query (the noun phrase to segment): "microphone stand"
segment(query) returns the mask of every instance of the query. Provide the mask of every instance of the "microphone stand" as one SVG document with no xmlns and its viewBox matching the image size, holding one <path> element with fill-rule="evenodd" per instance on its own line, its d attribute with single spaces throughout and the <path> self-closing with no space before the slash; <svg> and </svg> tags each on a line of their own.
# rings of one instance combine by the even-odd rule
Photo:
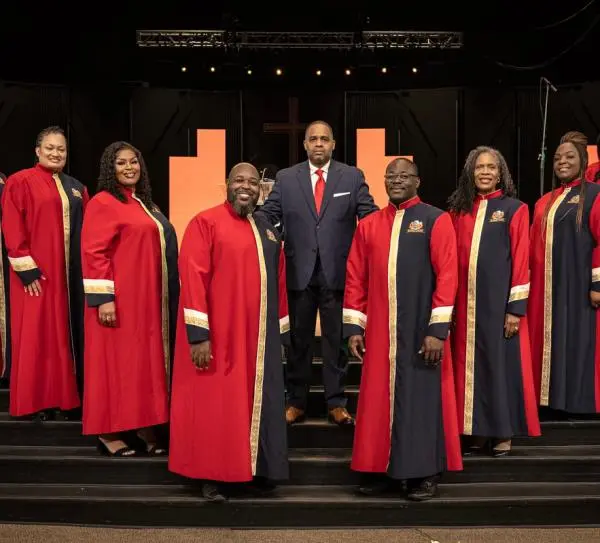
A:
<svg viewBox="0 0 600 543">
<path fill-rule="evenodd" d="M 547 79 L 541 76 L 540 81 L 540 86 L 544 83 L 546 84 L 545 93 L 545 103 L 543 113 L 543 119 L 542 138 L 541 149 L 539 157 L 540 163 L 540 196 L 543 196 L 544 192 L 545 163 L 546 159 L 546 139 L 547 125 L 548 109 L 549 93 L 551 88 L 555 92 L 557 92 L 556 87 Z"/>
</svg>

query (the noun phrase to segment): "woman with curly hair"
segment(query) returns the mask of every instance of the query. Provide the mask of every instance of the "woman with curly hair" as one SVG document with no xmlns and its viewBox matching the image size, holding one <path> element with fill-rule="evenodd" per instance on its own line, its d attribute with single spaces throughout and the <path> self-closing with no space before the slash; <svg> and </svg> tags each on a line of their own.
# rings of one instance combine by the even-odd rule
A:
<svg viewBox="0 0 600 543">
<path fill-rule="evenodd" d="M 487 450 L 495 457 L 510 453 L 512 437 L 518 435 L 539 436 L 540 430 L 534 387 L 526 315 L 529 286 L 529 246 L 528 242 L 529 214 L 527 205 L 515 198 L 515 189 L 507 163 L 499 150 L 481 145 L 470 152 L 455 191 L 450 198 L 449 205 L 457 237 L 459 279 L 455 311 L 455 327 L 452 336 L 453 354 L 460 432 L 466 436 L 472 436 L 465 453 L 472 454 Z"/>
<path fill-rule="evenodd" d="M 600 412 L 600 326 L 598 309 L 600 302 L 600 185 L 586 181 L 584 177 L 587 166 L 587 137 L 579 132 L 568 132 L 561 139 L 553 158 L 553 189 L 536 202 L 531 233 L 531 293 L 529 303 L 529 322 L 534 373 L 540 405 L 570 413 L 589 414 Z"/>
<path fill-rule="evenodd" d="M 85 386 L 83 420 L 83 434 L 99 435 L 99 449 L 111 456 L 133 456 L 138 452 L 124 441 L 124 432 L 137 430 L 137 437 L 145 442 L 145 452 L 150 455 L 165 455 L 167 450 L 158 445 L 155 427 L 168 422 L 168 396 L 172 348 L 175 329 L 174 322 L 179 294 L 179 283 L 177 269 L 177 242 L 174 228 L 153 203 L 147 170 L 141 152 L 127 142 L 115 142 L 108 146 L 102 155 L 97 194 L 90 200 L 83 225 L 82 244 L 84 286 L 87 302 L 85 321 Z"/>
</svg>

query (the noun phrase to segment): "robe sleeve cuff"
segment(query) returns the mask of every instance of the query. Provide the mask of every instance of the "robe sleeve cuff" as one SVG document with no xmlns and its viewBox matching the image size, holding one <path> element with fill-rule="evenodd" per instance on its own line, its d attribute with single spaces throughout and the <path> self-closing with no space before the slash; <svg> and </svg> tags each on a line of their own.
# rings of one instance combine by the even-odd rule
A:
<svg viewBox="0 0 600 543">
<path fill-rule="evenodd" d="M 443 340 L 446 340 L 449 334 L 450 325 L 452 320 L 453 306 L 440 306 L 432 309 L 427 335 Z"/>
<path fill-rule="evenodd" d="M 84 289 L 87 305 L 90 307 L 97 307 L 106 303 L 112 302 L 115 300 L 114 287 L 114 281 L 103 279 L 88 279 L 84 278 L 83 281 Z"/>
<path fill-rule="evenodd" d="M 520 317 L 525 316 L 527 308 L 528 296 L 529 296 L 530 284 L 526 284 L 513 286 L 510 291 L 506 312 Z"/>
<path fill-rule="evenodd" d="M 357 310 L 347 308 L 343 308 L 343 337 L 348 338 L 354 335 L 364 335 L 366 329 L 367 319 L 367 315 Z"/>
<path fill-rule="evenodd" d="M 291 341 L 290 334 L 290 322 L 289 315 L 280 318 L 279 324 L 280 326 L 280 333 L 281 343 L 285 346 L 289 346 Z"/>
<path fill-rule="evenodd" d="M 24 257 L 8 258 L 11 266 L 25 287 L 41 277 L 41 272 L 37 266 L 37 265 L 31 256 L 22 256 Z"/>
<path fill-rule="evenodd" d="M 184 307 L 184 319 L 188 341 L 191 344 L 201 343 L 210 339 L 208 315 L 202 312 Z"/>
<path fill-rule="evenodd" d="M 598 268 L 593 268 L 592 271 L 592 275 L 591 290 L 595 292 L 600 292 L 600 267 Z"/>
</svg>

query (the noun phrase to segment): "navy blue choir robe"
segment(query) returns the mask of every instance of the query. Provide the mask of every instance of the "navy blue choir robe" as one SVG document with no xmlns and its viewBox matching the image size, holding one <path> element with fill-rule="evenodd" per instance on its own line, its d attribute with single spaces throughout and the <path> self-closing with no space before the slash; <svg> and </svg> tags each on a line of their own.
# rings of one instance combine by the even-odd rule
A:
<svg viewBox="0 0 600 543">
<path fill-rule="evenodd" d="M 529 301 L 529 325 L 536 392 L 540 405 L 572 413 L 586 414 L 600 412 L 600 314 L 590 303 L 590 291 L 600 292 L 600 252 L 597 246 L 600 240 L 600 185 L 586 182 L 582 221 L 580 228 L 576 220 L 582 187 L 581 180 L 576 180 L 541 197 L 536 204 L 531 231 L 530 255 L 531 273 L 531 289 Z"/>
<path fill-rule="evenodd" d="M 421 202 L 417 196 L 397 207 L 392 204 L 360 221 L 349 253 L 343 311 L 344 336 L 365 335 L 366 350 L 364 357 L 351 468 L 361 472 L 386 473 L 395 480 L 427 477 L 448 470 L 462 470 L 462 463 L 458 433 L 451 353 L 448 338 L 457 285 L 457 260 L 455 234 L 449 214 Z M 426 336 L 434 336 L 444 341 L 444 359 L 437 368 L 428 366 L 419 352 Z"/>
<path fill-rule="evenodd" d="M 488 195 L 477 196 L 470 213 L 452 214 L 457 239 L 459 278 L 455 312 L 455 327 L 452 335 L 453 358 L 460 432 L 465 435 L 507 438 L 518 435 L 540 436 L 540 428 L 534 386 L 526 312 L 529 289 L 529 214 L 527 205 L 516 199 L 505 196 L 500 189 Z M 510 339 L 506 339 L 504 328 L 506 313 L 520 317 L 519 333 Z"/>
</svg>

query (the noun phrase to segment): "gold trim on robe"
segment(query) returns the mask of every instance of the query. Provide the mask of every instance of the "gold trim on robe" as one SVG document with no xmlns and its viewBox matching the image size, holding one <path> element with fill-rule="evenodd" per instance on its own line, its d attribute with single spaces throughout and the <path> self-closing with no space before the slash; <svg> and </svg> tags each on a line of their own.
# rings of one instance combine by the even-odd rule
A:
<svg viewBox="0 0 600 543">
<path fill-rule="evenodd" d="M 209 331 L 209 320 L 207 314 L 199 311 L 187 308 L 183 308 L 184 316 L 184 321 L 186 325 L 189 325 L 203 328 Z"/>
<path fill-rule="evenodd" d="M 69 334 L 71 345 L 71 349 L 73 358 L 74 370 L 76 369 L 74 341 L 72 327 L 71 303 L 70 274 L 70 235 L 71 231 L 70 208 L 70 203 L 61 181 L 59 174 L 56 173 L 51 176 L 55 182 L 60 197 L 62 208 L 63 230 L 65 265 L 65 273 L 67 293 L 67 313 L 69 317 Z"/>
<path fill-rule="evenodd" d="M 389 322 L 389 427 L 390 447 L 388 457 L 388 469 L 391 458 L 392 446 L 392 436 L 394 417 L 397 345 L 397 278 L 397 265 L 399 245 L 399 239 L 405 210 L 398 210 L 393 221 L 388 259 L 388 300 Z"/>
<path fill-rule="evenodd" d="M 596 282 L 600 281 L 600 268 L 593 268 L 592 271 L 592 282 Z"/>
<path fill-rule="evenodd" d="M 161 297 L 162 336 L 165 365 L 165 369 L 167 380 L 167 388 L 170 389 L 170 353 L 169 330 L 169 302 L 168 279 L 168 272 L 166 254 L 166 241 L 163 226 L 161 223 L 135 194 L 131 196 L 137 201 L 149 217 L 153 220 L 156 225 L 158 230 L 161 252 L 161 284 L 162 288 Z"/>
<path fill-rule="evenodd" d="M 557 198 L 551 206 L 546 221 L 546 231 L 545 254 L 544 263 L 545 267 L 544 274 L 544 307 L 542 365 L 540 392 L 540 406 L 549 406 L 552 342 L 552 333 L 553 291 L 552 283 L 553 277 L 553 258 L 554 224 L 555 216 L 558 208 L 570 191 L 570 188 L 566 188 L 564 192 Z"/>
<path fill-rule="evenodd" d="M 451 323 L 454 306 L 441 306 L 432 309 L 430 318 L 429 325 L 440 323 Z"/>
<path fill-rule="evenodd" d="M 255 239 L 259 265 L 260 279 L 260 295 L 259 328 L 257 344 L 254 393 L 250 434 L 251 466 L 252 476 L 256 475 L 257 463 L 259 447 L 259 438 L 263 396 L 264 372 L 264 360 L 266 344 L 267 326 L 267 273 L 262 242 L 257 226 L 252 216 L 248 217 Z"/>
<path fill-rule="evenodd" d="M 12 268 L 16 272 L 23 272 L 33 270 L 37 268 L 37 265 L 34 260 L 31 256 L 24 256 L 22 257 L 8 257 L 9 262 Z"/>
<path fill-rule="evenodd" d="M 114 281 L 110 280 L 100 279 L 89 279 L 83 278 L 84 292 L 86 294 L 115 294 L 114 285 Z"/>
<path fill-rule="evenodd" d="M 367 315 L 359 311 L 352 309 L 347 308 L 343 308 L 343 324 L 356 325 L 360 327 L 364 330 L 366 329 L 367 321 Z"/>
<path fill-rule="evenodd" d="M 530 283 L 522 285 L 517 285 L 511 288 L 508 303 L 519 301 L 523 300 L 528 298 L 530 290 Z"/>
<path fill-rule="evenodd" d="M 472 434 L 474 404 L 475 360 L 476 322 L 477 266 L 482 232 L 488 204 L 487 199 L 480 202 L 475 222 L 471 245 L 469 260 L 467 291 L 466 341 L 465 373 L 463 433 L 468 436 Z"/>
</svg>

